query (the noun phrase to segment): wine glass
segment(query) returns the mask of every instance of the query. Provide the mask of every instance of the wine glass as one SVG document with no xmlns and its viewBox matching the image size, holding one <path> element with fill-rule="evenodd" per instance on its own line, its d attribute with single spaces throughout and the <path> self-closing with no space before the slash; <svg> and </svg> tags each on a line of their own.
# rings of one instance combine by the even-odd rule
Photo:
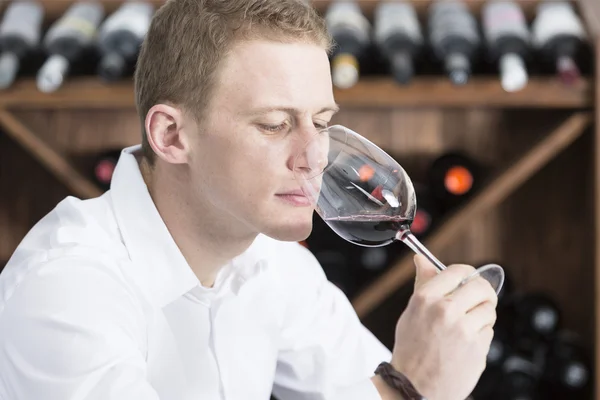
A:
<svg viewBox="0 0 600 400">
<path fill-rule="evenodd" d="M 320 131 L 309 140 L 294 161 L 294 174 L 305 196 L 312 201 L 317 212 L 333 231 L 346 240 L 357 245 L 370 247 L 385 246 L 396 240 L 401 241 L 416 253 L 423 255 L 441 271 L 447 268 L 409 231 L 417 209 L 417 201 L 413 184 L 405 171 L 391 156 L 367 139 L 355 132 L 341 125 L 334 125 Z M 487 264 L 477 269 L 472 275 L 464 278 L 458 288 L 474 277 L 480 276 L 487 280 L 498 294 L 501 290 L 504 280 L 504 270 L 497 264 Z"/>
</svg>

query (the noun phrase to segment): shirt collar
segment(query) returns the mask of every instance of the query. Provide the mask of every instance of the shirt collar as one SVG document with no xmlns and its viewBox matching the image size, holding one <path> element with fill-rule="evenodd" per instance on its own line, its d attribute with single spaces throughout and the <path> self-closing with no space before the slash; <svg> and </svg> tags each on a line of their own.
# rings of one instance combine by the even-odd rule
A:
<svg viewBox="0 0 600 400">
<path fill-rule="evenodd" d="M 133 262 L 132 269 L 136 282 L 154 304 L 162 308 L 200 284 L 169 232 L 154 204 L 141 174 L 135 153 L 141 151 L 141 146 L 137 145 L 123 149 L 112 178 L 110 193 L 117 221 L 126 247 Z M 217 276 L 214 287 L 217 291 L 228 289 L 237 295 L 245 283 L 266 269 L 270 252 L 267 237 L 259 235 L 249 248 L 221 270 Z"/>
<path fill-rule="evenodd" d="M 116 217 L 125 245 L 133 262 L 132 268 L 136 282 L 152 302 L 162 308 L 200 283 L 171 236 L 152 200 L 142 176 L 134 153 L 140 150 L 141 145 L 125 148 L 122 152 L 112 177 L 110 193 L 112 199 Z"/>
</svg>

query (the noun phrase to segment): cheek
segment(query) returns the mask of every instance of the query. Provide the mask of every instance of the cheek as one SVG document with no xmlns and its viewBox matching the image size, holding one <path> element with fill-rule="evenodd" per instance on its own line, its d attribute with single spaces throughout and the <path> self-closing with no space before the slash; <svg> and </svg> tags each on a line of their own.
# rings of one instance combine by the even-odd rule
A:
<svg viewBox="0 0 600 400">
<path fill-rule="evenodd" d="M 256 207 L 264 198 L 272 196 L 274 192 L 281 188 L 286 165 L 281 151 L 277 151 L 270 146 L 245 146 L 241 143 L 236 146 L 229 146 L 222 152 L 213 154 L 211 158 L 215 160 L 210 168 L 211 175 L 209 184 L 215 195 L 221 197 L 220 201 L 226 203 L 241 202 L 247 206 Z"/>
</svg>

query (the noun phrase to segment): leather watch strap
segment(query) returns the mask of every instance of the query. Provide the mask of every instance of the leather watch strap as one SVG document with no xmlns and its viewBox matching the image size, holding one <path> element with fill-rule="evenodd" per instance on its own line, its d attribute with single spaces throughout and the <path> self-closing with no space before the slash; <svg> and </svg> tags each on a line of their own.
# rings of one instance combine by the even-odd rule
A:
<svg viewBox="0 0 600 400">
<path fill-rule="evenodd" d="M 382 362 L 375 371 L 375 374 L 379 375 L 389 386 L 398 391 L 405 400 L 427 400 L 416 389 L 407 377 L 403 374 L 394 369 L 394 368 L 389 362 Z"/>
</svg>

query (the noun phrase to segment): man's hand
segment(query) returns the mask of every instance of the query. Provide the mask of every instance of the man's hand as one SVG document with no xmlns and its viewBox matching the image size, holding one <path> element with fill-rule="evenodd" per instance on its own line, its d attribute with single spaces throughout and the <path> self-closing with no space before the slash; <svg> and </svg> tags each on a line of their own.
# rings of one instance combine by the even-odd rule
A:
<svg viewBox="0 0 600 400">
<path fill-rule="evenodd" d="M 489 283 L 482 278 L 473 279 L 455 292 L 450 294 L 464 278 L 474 272 L 474 268 L 466 265 L 453 265 L 441 273 L 422 256 L 416 256 L 417 276 L 414 293 L 406 309 L 397 323 L 392 365 L 407 376 L 419 392 L 429 400 L 463 400 L 469 396 L 485 368 L 486 357 L 493 335 L 493 328 L 496 318 L 497 295 Z"/>
</svg>

